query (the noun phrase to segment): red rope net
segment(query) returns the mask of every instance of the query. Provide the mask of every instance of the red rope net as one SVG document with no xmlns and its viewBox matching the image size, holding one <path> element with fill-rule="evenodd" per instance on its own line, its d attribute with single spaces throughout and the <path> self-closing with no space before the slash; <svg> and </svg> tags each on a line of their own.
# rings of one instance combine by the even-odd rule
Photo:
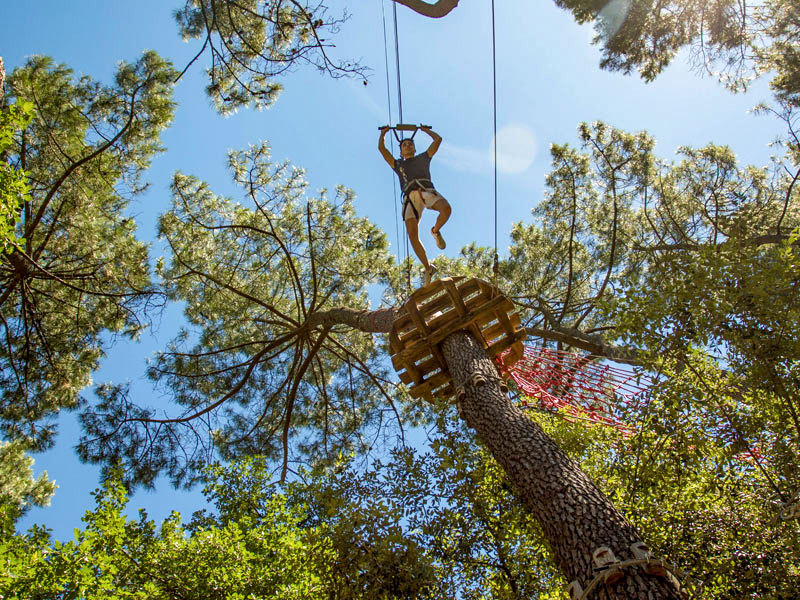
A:
<svg viewBox="0 0 800 600">
<path fill-rule="evenodd" d="M 509 368 L 505 368 L 502 362 L 504 354 L 498 357 L 498 363 L 502 372 L 512 378 L 524 396 L 521 400 L 523 406 L 530 406 L 529 399 L 537 400 L 539 408 L 552 411 L 564 410 L 567 420 L 586 420 L 626 430 L 632 429 L 623 417 L 632 409 L 641 408 L 649 399 L 648 392 L 655 382 L 651 377 L 635 371 L 631 368 L 622 368 L 599 362 L 599 357 L 526 345 L 521 359 Z"/>
</svg>

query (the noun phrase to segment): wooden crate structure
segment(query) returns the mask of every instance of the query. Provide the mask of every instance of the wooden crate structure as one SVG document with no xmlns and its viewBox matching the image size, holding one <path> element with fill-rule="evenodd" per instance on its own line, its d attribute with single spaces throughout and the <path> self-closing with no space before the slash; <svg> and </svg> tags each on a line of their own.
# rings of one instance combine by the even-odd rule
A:
<svg viewBox="0 0 800 600">
<path fill-rule="evenodd" d="M 513 305 L 497 288 L 479 278 L 441 278 L 414 292 L 396 317 L 390 337 L 390 352 L 393 365 L 398 372 L 402 382 L 409 386 L 410 395 L 414 398 L 424 398 L 431 402 L 435 399 L 449 399 L 455 392 L 440 345 L 449 335 L 461 330 L 468 330 L 481 342 L 491 357 L 510 349 L 503 359 L 504 365 L 509 367 L 522 357 L 525 334 Z"/>
</svg>

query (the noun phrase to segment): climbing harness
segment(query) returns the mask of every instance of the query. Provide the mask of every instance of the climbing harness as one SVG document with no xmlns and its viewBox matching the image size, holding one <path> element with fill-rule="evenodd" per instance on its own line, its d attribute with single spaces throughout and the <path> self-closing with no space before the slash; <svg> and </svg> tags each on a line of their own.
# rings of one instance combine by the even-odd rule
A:
<svg viewBox="0 0 800 600">
<path fill-rule="evenodd" d="M 499 272 L 498 233 L 498 192 L 497 127 L 497 88 L 496 65 L 496 34 L 495 1 L 491 1 L 492 41 L 493 108 L 493 130 L 494 138 L 493 159 L 494 181 L 494 250 L 492 271 L 493 275 L 493 282 L 496 288 Z M 406 139 L 413 139 L 417 132 L 423 126 L 412 125 L 403 123 L 402 93 L 397 8 L 397 3 L 392 2 L 395 50 L 395 62 L 397 81 L 397 92 L 399 119 L 400 123 L 390 128 L 397 142 L 401 143 Z M 387 79 L 387 96 L 390 100 L 388 65 L 388 42 L 386 34 L 385 15 L 385 10 L 383 14 L 384 24 L 384 42 Z M 404 217 L 408 201 L 407 194 L 409 186 L 419 181 L 415 180 L 407 183 L 402 192 L 404 199 L 401 213 Z M 409 263 L 408 239 L 406 235 L 405 240 L 405 261 Z M 401 138 L 401 131 L 413 131 L 409 138 Z M 410 294 L 410 263 L 407 270 L 407 282 Z M 416 218 L 420 218 L 418 212 L 412 203 L 412 209 Z M 391 123 L 391 103 L 389 99 L 389 120 Z"/>
<path fill-rule="evenodd" d="M 410 197 L 410 192 L 417 190 L 424 192 L 433 192 L 439 195 L 436 191 L 432 181 L 428 178 L 416 178 L 406 181 L 401 191 L 403 201 L 400 213 L 404 221 L 405 220 L 407 208 L 410 207 L 415 219 L 419 220 L 420 216 L 419 212 Z M 431 126 L 422 124 L 418 125 L 401 123 L 394 126 L 389 125 L 379 126 L 379 131 L 390 130 L 400 146 L 402 147 L 402 143 L 408 140 L 413 140 L 419 130 L 424 128 L 431 129 Z M 412 133 L 410 137 L 402 137 L 400 132 L 411 131 Z"/>
</svg>

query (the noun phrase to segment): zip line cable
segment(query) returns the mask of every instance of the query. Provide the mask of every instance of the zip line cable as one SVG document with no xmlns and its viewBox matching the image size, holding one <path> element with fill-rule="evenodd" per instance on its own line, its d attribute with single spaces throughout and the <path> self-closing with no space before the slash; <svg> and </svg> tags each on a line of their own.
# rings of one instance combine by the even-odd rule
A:
<svg viewBox="0 0 800 600">
<path fill-rule="evenodd" d="M 403 123 L 402 92 L 400 62 L 399 39 L 398 29 L 397 8 L 397 3 L 393 1 L 393 18 L 395 42 L 396 71 L 397 79 L 398 109 L 399 119 L 399 123 Z M 411 272 L 409 256 L 410 256 L 408 235 L 405 235 L 405 254 L 407 286 L 407 293 L 410 294 L 411 288 L 410 272 Z"/>
<path fill-rule="evenodd" d="M 495 1 L 491 0 L 492 24 L 492 67 L 493 89 L 493 158 L 494 234 L 493 278 L 496 285 L 499 268 L 498 243 L 498 193 L 497 124 L 497 88 L 496 65 L 496 34 Z M 397 10 L 397 3 L 392 1 L 395 50 L 399 122 L 403 123 L 402 93 Z M 387 97 L 389 108 L 389 119 L 391 124 L 391 95 L 389 89 L 388 56 L 388 44 L 386 32 L 385 5 L 382 1 L 382 8 L 387 86 Z M 408 237 L 404 235 L 405 241 L 405 261 L 407 265 L 407 285 L 410 294 L 410 283 L 409 244 Z M 395 198 L 395 212 L 397 207 L 396 197 L 397 193 L 393 183 Z M 400 229 L 395 219 L 396 232 Z M 391 150 L 394 151 L 393 141 Z"/>
<path fill-rule="evenodd" d="M 392 123 L 392 109 L 389 70 L 388 47 L 385 11 L 385 0 L 381 0 L 383 28 L 384 48 L 385 62 L 388 115 L 388 122 Z M 396 238 L 396 247 L 399 253 L 401 247 L 399 233 L 398 214 L 397 183 L 396 179 L 393 175 L 392 177 Z M 390 139 L 390 146 L 393 155 L 394 153 L 394 139 Z"/>
<path fill-rule="evenodd" d="M 398 25 L 397 12 L 397 2 L 392 2 L 393 10 L 394 27 L 395 43 L 396 70 L 397 78 L 397 86 L 399 115 L 399 122 L 403 123 L 402 93 L 401 88 L 400 54 L 399 47 Z"/>
<path fill-rule="evenodd" d="M 402 96 L 399 43 L 397 9 L 396 3 L 392 1 L 393 11 L 393 20 L 395 44 L 395 59 L 396 67 L 399 123 L 403 123 Z M 387 101 L 389 109 L 389 122 L 391 125 L 391 98 L 389 78 L 388 55 L 388 42 L 386 32 L 385 3 L 386 2 L 382 1 L 382 9 L 386 76 L 387 90 Z M 407 294 L 411 292 L 409 249 L 409 242 L 407 234 L 404 238 L 404 261 L 406 265 Z M 395 220 L 398 245 L 398 253 L 400 248 L 399 239 L 399 227 L 397 221 L 397 191 L 395 179 L 393 177 L 393 190 L 395 201 Z M 394 156 L 394 140 L 390 140 L 392 153 Z"/>
<path fill-rule="evenodd" d="M 493 132 L 494 136 L 493 140 L 494 152 L 494 248 L 493 275 L 496 283 L 499 267 L 497 233 L 498 211 L 497 147 L 498 143 L 497 136 L 497 95 L 496 72 L 496 51 L 495 18 L 495 2 L 492 0 L 491 4 L 492 16 L 492 63 L 493 85 Z"/>
</svg>

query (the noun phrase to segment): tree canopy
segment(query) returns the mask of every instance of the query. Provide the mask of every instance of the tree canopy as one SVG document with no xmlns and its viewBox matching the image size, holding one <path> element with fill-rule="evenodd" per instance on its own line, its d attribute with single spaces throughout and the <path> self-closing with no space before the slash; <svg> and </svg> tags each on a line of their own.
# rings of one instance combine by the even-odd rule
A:
<svg viewBox="0 0 800 600">
<path fill-rule="evenodd" d="M 23 450 L 51 445 L 57 411 L 82 406 L 80 458 L 103 465 L 106 481 L 74 542 L 53 542 L 41 527 L 19 536 L 4 528 L 2 586 L 53 597 L 324 597 L 328 598 L 555 597 L 564 584 L 542 524 L 524 510 L 519 491 L 458 418 L 456 408 L 415 403 L 391 374 L 382 337 L 405 293 L 403 267 L 389 253 L 385 233 L 354 209 L 354 192 L 344 186 L 311 194 L 301 168 L 272 161 L 266 141 L 229 154 L 228 164 L 240 198 L 226 198 L 198 177 L 176 172 L 158 232 L 167 254 L 153 266 L 126 207 L 145 188 L 142 178 L 175 111 L 171 91 L 180 74 L 154 52 L 146 52 L 136 64 L 121 63 L 113 85 L 104 86 L 44 57 L 34 57 L 7 77 L 2 127 L 6 250 L 0 257 L 0 424 L 16 478 L 2 500 L 13 520 L 28 504 L 46 502 L 53 485 L 28 476 Z M 564 2 L 578 20 L 599 23 L 605 67 L 655 78 L 681 48 L 694 47 L 706 70 L 721 64 L 735 89 L 746 85 L 748 74 L 770 73 L 776 103 L 759 107 L 782 121 L 786 129 L 768 166 L 741 165 L 726 146 L 681 147 L 674 161 L 657 156 L 653 136 L 598 122 L 578 126 L 578 144 L 554 143 L 544 197 L 534 199 L 532 222 L 513 224 L 511 246 L 492 275 L 492 250 L 474 245 L 436 263 L 442 272 L 490 277 L 516 302 L 532 344 L 583 352 L 585 361 L 615 360 L 634 365 L 657 381 L 643 402 L 620 409 L 625 431 L 592 426 L 544 408 L 529 415 L 588 475 L 654 547 L 715 598 L 786 597 L 798 586 L 800 399 L 800 260 L 800 139 L 797 135 L 797 17 L 789 0 L 771 0 L 745 13 L 738 4 Z M 196 57 L 210 58 L 208 93 L 221 113 L 275 103 L 281 75 L 304 62 L 333 76 L 364 75 L 364 66 L 329 58 L 330 39 L 347 15 L 330 17 L 325 4 L 271 1 L 191 0 L 175 13 L 182 36 L 203 41 Z M 181 303 L 187 326 L 149 365 L 149 376 L 169 402 L 150 406 L 123 385 L 100 384 L 93 402 L 80 397 L 113 335 L 136 336 L 163 302 Z M 185 527 L 177 514 L 162 525 L 123 517 L 127 486 L 153 486 L 160 474 L 187 488 L 203 480 L 216 512 L 197 514 Z M 427 454 L 392 447 L 404 441 L 407 426 L 434 429 Z M 451 11 L 456 2 L 403 2 L 413 9 Z M 368 295 L 380 288 L 383 308 L 369 311 Z M 272 468 L 280 474 L 278 486 L 265 474 Z"/>
<path fill-rule="evenodd" d="M 146 245 L 135 237 L 136 222 L 123 213 L 130 199 L 143 191 L 142 175 L 160 146 L 158 136 L 172 119 L 171 80 L 175 75 L 168 63 L 150 51 L 134 64 L 121 63 L 113 86 L 105 86 L 84 76 L 76 80 L 69 68 L 44 57 L 34 57 L 8 77 L 6 99 L 16 100 L 15 106 L 33 106 L 33 120 L 14 136 L 6 153 L 10 164 L 24 172 L 29 192 L 18 215 L 21 240 L 0 257 L 0 326 L 3 342 L 0 346 L 0 426 L 6 438 L 26 440 L 40 448 L 50 445 L 54 431 L 52 418 L 59 409 L 77 407 L 80 390 L 88 384 L 103 352 L 105 332 L 136 337 L 146 319 L 145 309 L 162 304 L 162 294 L 151 284 Z"/>
</svg>

